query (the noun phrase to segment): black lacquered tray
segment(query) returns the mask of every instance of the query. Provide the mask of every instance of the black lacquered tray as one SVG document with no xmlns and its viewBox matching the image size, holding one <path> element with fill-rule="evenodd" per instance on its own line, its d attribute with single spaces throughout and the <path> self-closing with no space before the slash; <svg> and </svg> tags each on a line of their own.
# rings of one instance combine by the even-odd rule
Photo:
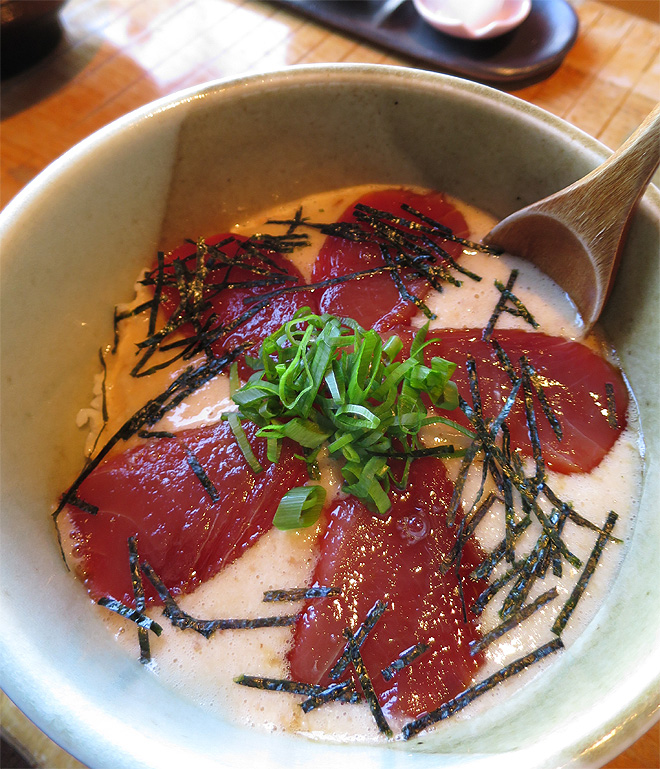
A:
<svg viewBox="0 0 660 769">
<path fill-rule="evenodd" d="M 392 51 L 428 68 L 509 89 L 526 86 L 548 77 L 561 63 L 575 41 L 578 28 L 578 17 L 567 0 L 534 0 L 529 16 L 519 27 L 497 38 L 479 41 L 461 40 L 439 32 L 424 21 L 416 11 L 411 0 L 401 2 L 382 0 L 274 0 L 279 4 L 329 26 Z"/>
</svg>

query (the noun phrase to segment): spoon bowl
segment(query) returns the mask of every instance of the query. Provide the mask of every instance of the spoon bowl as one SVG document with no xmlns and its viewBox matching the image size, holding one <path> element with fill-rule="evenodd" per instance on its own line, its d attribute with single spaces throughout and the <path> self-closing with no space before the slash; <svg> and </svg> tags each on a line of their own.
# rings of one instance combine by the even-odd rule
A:
<svg viewBox="0 0 660 769">
<path fill-rule="evenodd" d="M 621 250 L 635 205 L 649 183 L 660 162 L 660 103 L 633 134 L 611 157 L 582 179 L 560 191 L 505 218 L 489 232 L 483 241 L 532 262 L 557 282 L 571 297 L 582 317 L 584 334 L 588 333 L 598 318 L 608 297 L 615 276 Z"/>
</svg>

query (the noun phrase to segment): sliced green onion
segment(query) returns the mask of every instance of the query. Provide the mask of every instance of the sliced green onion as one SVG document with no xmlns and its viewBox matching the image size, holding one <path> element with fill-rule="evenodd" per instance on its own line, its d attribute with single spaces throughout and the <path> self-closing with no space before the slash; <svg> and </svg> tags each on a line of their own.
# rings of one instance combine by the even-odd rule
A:
<svg viewBox="0 0 660 769">
<path fill-rule="evenodd" d="M 324 487 L 316 485 L 301 487 L 296 487 L 285 494 L 278 507 L 273 520 L 274 526 L 281 530 L 290 530 L 309 527 L 318 520 L 325 501 L 326 491 Z"/>
<path fill-rule="evenodd" d="M 353 319 L 311 314 L 308 308 L 302 308 L 290 320 L 263 341 L 254 374 L 232 396 L 239 408 L 239 417 L 231 420 L 237 436 L 242 435 L 236 426 L 238 419 L 250 420 L 258 427 L 257 436 L 266 439 L 268 460 L 276 461 L 283 441 L 287 439 L 302 447 L 301 456 L 312 471 L 322 446 L 343 463 L 344 488 L 382 515 L 389 507 L 390 461 L 397 456 L 413 459 L 420 448 L 419 433 L 426 424 L 444 420 L 429 416 L 426 403 L 430 400 L 438 411 L 458 406 L 457 390 L 450 380 L 455 364 L 436 357 L 427 365 L 422 354 L 432 340 L 427 342 L 428 324 L 414 336 L 409 359 L 398 360 L 404 342 L 394 334 L 384 343 L 376 331 L 362 329 Z M 249 449 L 244 433 L 238 444 Z"/>
<path fill-rule="evenodd" d="M 244 455 L 246 460 L 253 471 L 258 472 L 262 471 L 262 468 L 254 454 L 242 426 L 237 412 L 228 412 L 225 417 L 229 424 L 241 450 Z"/>
</svg>

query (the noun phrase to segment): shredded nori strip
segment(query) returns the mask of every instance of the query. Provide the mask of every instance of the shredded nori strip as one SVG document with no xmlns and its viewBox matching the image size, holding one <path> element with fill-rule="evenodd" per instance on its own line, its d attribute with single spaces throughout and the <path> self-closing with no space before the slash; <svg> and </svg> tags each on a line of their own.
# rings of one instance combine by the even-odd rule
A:
<svg viewBox="0 0 660 769">
<path fill-rule="evenodd" d="M 361 701 L 363 697 L 356 691 L 354 680 L 350 679 L 349 680 L 337 683 L 330 684 L 317 694 L 313 694 L 300 704 L 302 709 L 305 714 L 323 705 L 336 700 L 353 704 Z"/>
<path fill-rule="evenodd" d="M 499 280 L 495 280 L 494 284 L 499 291 L 505 296 L 506 300 L 512 303 L 515 307 L 511 307 L 504 305 L 501 310 L 512 315 L 523 318 L 526 322 L 534 328 L 538 328 L 539 324 L 534 318 L 526 307 L 519 298 L 515 295 L 503 284 Z"/>
<path fill-rule="evenodd" d="M 437 317 L 430 310 L 426 304 L 417 296 L 409 291 L 400 274 L 397 269 L 391 269 L 390 275 L 400 295 L 403 300 L 413 304 L 429 319 L 434 319 Z M 380 245 L 380 250 L 385 264 L 395 267 L 395 262 L 385 246 Z"/>
<path fill-rule="evenodd" d="M 598 537 L 593 549 L 577 582 L 570 596 L 562 608 L 551 629 L 553 633 L 559 636 L 563 631 L 575 608 L 582 596 L 603 552 L 604 548 L 607 543 L 610 533 L 614 527 L 618 517 L 614 511 L 610 511 L 602 532 Z"/>
<path fill-rule="evenodd" d="M 614 388 L 613 384 L 606 381 L 605 386 L 607 406 L 607 418 L 609 426 L 614 429 L 618 429 L 619 425 L 617 415 Z"/>
<path fill-rule="evenodd" d="M 183 443 L 183 446 L 188 464 L 210 498 L 213 503 L 220 502 L 220 494 L 202 466 L 195 454 Z"/>
<path fill-rule="evenodd" d="M 510 292 L 514 285 L 518 275 L 518 270 L 513 269 L 510 274 L 506 285 L 502 291 L 491 316 L 487 324 L 482 333 L 482 341 L 488 341 L 492 334 L 496 323 L 504 309 Z"/>
<path fill-rule="evenodd" d="M 343 632 L 347 641 L 348 655 L 357 675 L 365 698 L 377 725 L 380 731 L 388 737 L 392 737 L 393 733 L 386 719 L 379 702 L 360 652 L 358 643 L 355 637 L 347 627 Z"/>
<path fill-rule="evenodd" d="M 489 578 L 493 570 L 497 565 L 505 556 L 509 544 L 505 538 L 498 544 L 470 574 L 471 578 L 475 580 Z M 531 523 L 531 517 L 528 513 L 524 518 L 514 525 L 514 530 L 511 537 L 512 543 L 514 546 L 516 541 L 529 526 Z"/>
<path fill-rule="evenodd" d="M 444 557 L 438 571 L 442 574 L 446 573 L 450 567 L 459 557 L 466 543 L 473 535 L 478 525 L 488 511 L 496 501 L 501 500 L 495 493 L 491 492 L 485 499 L 481 500 L 474 504 L 471 512 L 463 516 L 457 532 L 456 540 L 452 548 Z"/>
<path fill-rule="evenodd" d="M 352 636 L 358 649 L 359 649 L 366 639 L 367 635 L 373 628 L 388 607 L 388 603 L 378 600 L 368 612 L 363 622 Z M 342 654 L 329 673 L 329 677 L 332 681 L 338 679 L 351 661 L 350 656 L 350 651 L 347 644 Z"/>
<path fill-rule="evenodd" d="M 142 561 L 141 568 L 156 590 L 164 605 L 164 613 L 174 626 L 182 630 L 193 630 L 208 639 L 214 633 L 219 630 L 228 630 L 249 629 L 292 626 L 297 620 L 300 615 L 287 615 L 249 619 L 226 619 L 204 620 L 194 618 L 180 608 L 165 585 L 147 561 Z"/>
<path fill-rule="evenodd" d="M 137 536 L 130 536 L 127 541 L 129 554 L 129 566 L 136 610 L 143 614 L 146 608 L 146 603 L 139 562 Z M 149 639 L 147 631 L 142 627 L 138 627 L 138 638 L 140 650 L 140 663 L 145 664 L 151 660 L 151 655 Z"/>
<path fill-rule="evenodd" d="M 155 269 L 146 273 L 141 284 L 154 286 L 154 298 L 138 307 L 116 316 L 116 320 L 148 310 L 150 314 L 148 337 L 137 345 L 142 354 L 131 372 L 133 376 L 147 376 L 170 365 L 181 358 L 189 359 L 201 351 L 209 358 L 215 357 L 212 348 L 213 343 L 250 318 L 254 312 L 242 315 L 227 327 L 220 324 L 215 313 L 202 321 L 203 315 L 211 306 L 210 300 L 219 293 L 228 289 L 274 285 L 289 281 L 298 281 L 297 277 L 289 274 L 272 260 L 267 252 L 289 253 L 308 242 L 305 235 L 279 235 L 257 234 L 243 242 L 231 236 L 211 247 L 202 240 L 189 242 L 195 245 L 195 253 L 183 258 L 176 258 L 166 265 L 162 251 L 158 255 L 158 263 Z M 161 328 L 156 332 L 156 313 L 164 300 L 163 290 L 166 286 L 175 288 L 179 298 L 178 305 Z M 162 352 L 178 347 L 185 347 L 178 354 L 147 369 L 145 364 L 158 349 Z M 231 282 L 230 272 L 238 266 L 260 277 L 256 279 Z M 184 325 L 192 326 L 193 334 L 167 345 L 165 339 Z M 231 242 L 237 245 L 236 255 L 231 258 L 220 249 Z M 220 269 L 225 271 L 218 283 L 208 280 Z M 264 308 L 270 302 L 264 302 L 255 312 Z"/>
<path fill-rule="evenodd" d="M 477 412 L 477 408 L 471 407 L 459 396 L 459 405 L 472 424 L 477 436 L 465 454 L 464 463 L 469 457 L 471 461 L 478 452 L 483 450 L 487 461 L 491 467 L 497 466 L 503 477 L 506 477 L 520 494 L 529 511 L 533 513 L 541 525 L 544 533 L 567 561 L 576 568 L 583 566 L 580 559 L 570 552 L 555 527 L 541 508 L 536 498 L 544 481 L 539 485 L 534 479 L 526 479 L 520 467 L 508 459 L 505 451 L 496 444 L 483 419 Z M 462 466 L 455 488 L 455 498 L 458 490 L 461 495 L 464 482 L 460 475 L 468 470 Z M 478 391 L 476 380 L 471 371 L 471 388 L 474 398 Z M 453 500 L 447 515 L 455 514 L 460 497 L 458 501 Z"/>
<path fill-rule="evenodd" d="M 405 211 L 412 214 L 423 222 L 428 224 L 435 230 L 439 230 L 441 235 L 446 239 L 459 243 L 470 249 L 490 254 L 497 255 L 501 253 L 501 249 L 478 242 L 474 242 L 457 236 L 452 233 L 451 229 L 422 213 L 405 203 L 400 206 Z M 414 226 L 413 222 L 410 226 Z"/>
<path fill-rule="evenodd" d="M 395 268 L 388 265 L 381 266 L 351 273 L 322 280 L 315 283 L 286 286 L 276 289 L 271 292 L 243 298 L 244 305 L 251 305 L 266 299 L 270 300 L 284 294 L 315 290 L 329 287 L 353 280 L 356 280 L 390 271 Z"/>
<path fill-rule="evenodd" d="M 187 367 L 164 392 L 149 401 L 121 426 L 117 432 L 107 441 L 97 455 L 87 464 L 74 482 L 62 496 L 53 516 L 55 522 L 66 505 L 70 504 L 92 514 L 98 513 L 98 508 L 80 499 L 76 493 L 84 481 L 102 461 L 116 444 L 126 440 L 139 432 L 143 427 L 154 425 L 167 413 L 178 406 L 184 399 L 215 377 L 237 358 L 245 346 L 240 346 L 221 357 L 204 361 L 195 368 Z"/>
<path fill-rule="evenodd" d="M 533 664 L 538 662 L 547 656 L 563 648 L 563 643 L 560 638 L 556 638 L 532 652 L 504 667 L 486 679 L 470 687 L 438 708 L 405 725 L 402 731 L 403 739 L 408 740 L 432 725 L 448 718 L 464 708 L 476 699 L 507 679 L 522 672 Z"/>
<path fill-rule="evenodd" d="M 537 578 L 540 578 L 544 569 L 545 559 L 549 557 L 551 544 L 550 539 L 544 531 L 540 536 L 532 550 L 524 561 L 515 583 L 505 598 L 499 612 L 501 619 L 506 619 L 521 608 Z M 556 525 L 559 520 L 558 511 L 553 511 L 551 521 Z"/>
<path fill-rule="evenodd" d="M 532 448 L 532 453 L 536 468 L 536 473 L 533 481 L 539 488 L 544 481 L 546 476 L 545 465 L 543 458 L 541 444 L 536 421 L 536 417 L 533 399 L 533 390 L 527 365 L 527 360 L 524 355 L 521 360 L 523 391 L 524 398 L 523 399 L 529 436 Z"/>
<path fill-rule="evenodd" d="M 405 650 L 392 662 L 381 671 L 383 678 L 387 681 L 391 680 L 398 672 L 411 664 L 429 649 L 429 645 L 423 642 L 420 642 Z"/>
<path fill-rule="evenodd" d="M 233 679 L 236 684 L 266 691 L 282 692 L 297 695 L 302 695 L 307 698 L 300 704 L 302 709 L 306 713 L 328 702 L 338 700 L 343 702 L 354 703 L 358 702 L 361 698 L 355 687 L 353 680 L 348 680 L 340 683 L 336 683 L 326 686 L 295 681 L 287 679 L 280 679 L 246 675 L 240 675 Z"/>
<path fill-rule="evenodd" d="M 162 627 L 157 623 L 141 612 L 125 605 L 118 600 L 108 596 L 102 597 L 98 600 L 98 604 L 137 624 L 139 628 L 150 630 L 159 636 L 162 632 Z"/>
<path fill-rule="evenodd" d="M 103 429 L 108 421 L 107 396 L 106 390 L 107 374 L 107 368 L 102 349 L 99 349 L 99 360 L 101 364 L 102 370 L 101 392 L 102 398 L 102 410 Z"/>
<path fill-rule="evenodd" d="M 498 253 L 490 247 L 457 237 L 445 226 L 407 205 L 402 205 L 403 210 L 414 215 L 421 223 L 358 202 L 354 209 L 355 223 L 314 223 L 303 217 L 300 210 L 296 211 L 295 219 L 269 220 L 272 224 L 287 225 L 289 234 L 301 225 L 316 229 L 324 234 L 356 242 L 371 242 L 380 248 L 386 265 L 391 269 L 391 275 L 403 299 L 412 302 L 428 316 L 433 317 L 425 303 L 409 291 L 402 278 L 403 270 L 407 278 L 424 278 L 435 290 L 442 291 L 442 281 L 462 285 L 450 272 L 449 267 L 475 280 L 482 280 L 479 276 L 459 264 L 432 238 L 460 243 L 465 247 L 492 253 Z M 311 288 L 322 287 L 321 284 L 312 284 Z M 342 276 L 343 281 L 350 277 Z M 356 273 L 355 278 L 362 277 Z"/>
<path fill-rule="evenodd" d="M 479 639 L 469 642 L 470 654 L 474 656 L 510 630 L 520 624 L 543 606 L 555 599 L 558 594 L 557 588 L 553 587 L 545 592 L 513 614 L 506 620 Z"/>
<path fill-rule="evenodd" d="M 156 327 L 156 322 L 158 310 L 160 304 L 162 292 L 164 275 L 164 253 L 160 249 L 157 253 L 157 274 L 154 293 L 151 303 L 149 318 L 148 335 L 150 337 L 154 335 Z"/>
<path fill-rule="evenodd" d="M 606 533 L 604 529 L 585 518 L 574 510 L 572 506 L 565 503 L 559 500 L 547 483 L 544 483 L 542 490 L 547 499 L 557 508 L 566 508 L 565 515 L 575 524 L 586 528 L 596 533 L 601 534 Z M 621 544 L 623 540 L 610 534 L 608 540 Z"/>
<path fill-rule="evenodd" d="M 442 444 L 437 446 L 401 451 L 395 449 L 384 451 L 380 451 L 372 450 L 370 453 L 375 456 L 384 456 L 401 459 L 413 459 L 423 457 L 448 457 L 457 456 L 464 453 L 463 450 L 457 450 L 453 444 Z"/>
<path fill-rule="evenodd" d="M 69 495 L 66 501 L 66 503 L 83 511 L 91 515 L 97 515 L 100 509 L 95 505 L 89 503 L 82 499 L 74 492 Z M 53 515 L 55 518 L 59 511 L 59 507 Z"/>
<path fill-rule="evenodd" d="M 263 597 L 264 602 L 297 601 L 318 598 L 334 597 L 340 595 L 342 591 L 340 587 L 330 587 L 317 586 L 309 588 L 301 588 L 281 589 L 265 591 Z"/>
<path fill-rule="evenodd" d="M 499 591 L 503 586 L 507 584 L 523 570 L 525 563 L 524 559 L 514 563 L 512 567 L 494 580 L 477 598 L 471 606 L 471 610 L 475 615 L 479 615 L 490 601 Z"/>
</svg>

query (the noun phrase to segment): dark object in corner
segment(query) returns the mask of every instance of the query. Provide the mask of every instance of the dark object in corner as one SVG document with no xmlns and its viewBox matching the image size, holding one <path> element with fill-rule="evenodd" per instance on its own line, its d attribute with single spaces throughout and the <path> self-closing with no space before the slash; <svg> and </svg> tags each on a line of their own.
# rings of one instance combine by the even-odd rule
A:
<svg viewBox="0 0 660 769">
<path fill-rule="evenodd" d="M 0 0 L 0 72 L 3 80 L 17 74 L 31 66 L 53 50 L 61 38 L 62 30 L 58 14 L 66 0 Z"/>
</svg>

